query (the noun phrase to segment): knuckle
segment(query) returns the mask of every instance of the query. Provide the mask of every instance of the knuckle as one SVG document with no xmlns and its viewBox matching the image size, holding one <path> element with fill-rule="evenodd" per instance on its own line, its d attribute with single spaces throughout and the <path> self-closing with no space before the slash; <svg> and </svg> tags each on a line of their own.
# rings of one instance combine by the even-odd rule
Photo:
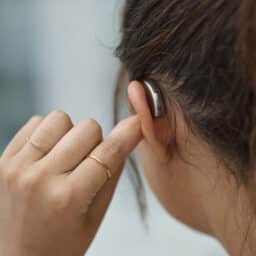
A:
<svg viewBox="0 0 256 256">
<path fill-rule="evenodd" d="M 41 122 L 43 119 L 43 117 L 39 115 L 35 115 L 31 117 L 30 122 L 36 122 L 34 123 Z"/>
<path fill-rule="evenodd" d="M 6 171 L 2 173 L 2 179 L 4 183 L 8 188 L 12 187 L 15 182 L 16 178 L 16 177 L 13 172 L 9 171 L 11 170 L 6 170 Z"/>
<path fill-rule="evenodd" d="M 21 169 L 20 165 L 15 161 L 6 162 L 5 160 L 4 167 L 0 168 L 1 182 L 6 189 L 13 192 L 18 193 L 32 192 L 37 188 L 40 181 L 40 176 L 39 172 L 35 172 L 34 170 L 30 170 L 30 168 L 25 168 L 25 170 Z"/>
<path fill-rule="evenodd" d="M 94 133 L 96 136 L 101 137 L 102 137 L 103 131 L 102 133 L 102 128 L 99 123 L 95 120 L 91 118 L 83 120 L 82 121 L 82 122 L 85 126 L 87 128 L 89 127 Z"/>
<path fill-rule="evenodd" d="M 37 136 L 32 136 L 31 140 L 37 145 L 41 145 L 39 146 L 46 149 L 49 148 L 52 142 L 52 138 L 54 138 L 54 132 L 52 128 L 47 126 L 43 126 L 41 127 L 40 128 L 40 132 L 35 135 Z"/>
<path fill-rule="evenodd" d="M 97 129 L 101 129 L 101 127 L 99 123 L 94 119 L 93 118 L 89 118 L 84 120 L 87 124 L 87 125 L 92 126 L 92 127 Z"/>
<path fill-rule="evenodd" d="M 5 185 L 9 188 L 10 188 L 16 185 L 19 175 L 18 173 L 16 164 L 12 163 L 8 163 L 4 171 L 2 171 L 2 179 Z"/>
<path fill-rule="evenodd" d="M 17 181 L 17 188 L 20 192 L 24 193 L 25 192 L 34 193 L 35 189 L 37 189 L 40 182 L 40 180 L 39 176 L 34 174 L 34 173 L 28 171 L 28 172 L 24 173 L 26 174 L 21 175 Z"/>
<path fill-rule="evenodd" d="M 69 208 L 71 201 L 71 194 L 67 188 L 65 187 L 63 188 L 62 186 L 61 188 L 56 186 L 49 192 L 50 194 L 48 195 L 49 205 L 49 206 L 55 214 L 56 213 L 62 212 L 68 208 Z"/>
<path fill-rule="evenodd" d="M 2 173 L 4 164 L 4 161 L 2 156 L 0 156 L 0 173 Z"/>
<path fill-rule="evenodd" d="M 123 152 L 122 147 L 122 145 L 118 142 L 120 141 L 116 141 L 108 140 L 110 141 L 105 141 L 105 143 L 103 143 L 103 153 L 106 152 L 111 155 L 115 157 L 121 157 Z"/>
<path fill-rule="evenodd" d="M 50 114 L 53 116 L 57 119 L 61 119 L 62 120 L 68 124 L 72 123 L 71 122 L 71 119 L 69 115 L 65 112 L 61 110 L 57 110 L 59 109 L 55 110 Z"/>
</svg>

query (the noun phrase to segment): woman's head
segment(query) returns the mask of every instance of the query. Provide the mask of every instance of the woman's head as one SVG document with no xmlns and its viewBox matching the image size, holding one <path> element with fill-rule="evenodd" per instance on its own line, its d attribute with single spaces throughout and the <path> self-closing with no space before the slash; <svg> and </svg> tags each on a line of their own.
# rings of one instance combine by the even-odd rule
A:
<svg viewBox="0 0 256 256">
<path fill-rule="evenodd" d="M 254 50 L 255 41 L 254 26 L 249 24 L 256 16 L 256 9 L 254 0 L 243 1 L 237 0 L 228 1 L 224 0 L 126 0 L 122 29 L 122 36 L 120 44 L 116 50 L 116 54 L 124 65 L 130 81 L 134 80 L 151 79 L 157 82 L 164 96 L 168 110 L 168 115 L 164 118 L 154 120 L 150 117 L 143 89 L 139 82 L 133 82 L 129 87 L 129 97 L 133 110 L 141 116 L 145 140 L 138 146 L 138 152 L 145 173 L 153 190 L 167 210 L 183 221 L 201 230 L 212 233 L 214 228 L 208 225 L 211 217 L 208 211 L 209 203 L 215 208 L 213 215 L 219 213 L 215 211 L 231 205 L 230 200 L 237 198 L 238 194 L 247 194 L 236 182 L 246 188 L 253 178 L 255 170 L 254 156 L 255 152 L 255 130 L 256 124 L 255 113 L 256 101 L 253 78 L 256 71 L 252 72 L 256 54 L 250 55 Z M 218 216 L 219 222 L 223 222 L 222 216 Z"/>
</svg>

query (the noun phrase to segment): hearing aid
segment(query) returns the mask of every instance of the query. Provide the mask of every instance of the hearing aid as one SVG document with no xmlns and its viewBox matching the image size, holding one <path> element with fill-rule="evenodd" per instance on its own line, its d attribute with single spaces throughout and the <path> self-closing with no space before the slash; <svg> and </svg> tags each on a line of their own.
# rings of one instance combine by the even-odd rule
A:
<svg viewBox="0 0 256 256">
<path fill-rule="evenodd" d="M 145 86 L 146 93 L 150 108 L 151 112 L 153 118 L 158 118 L 164 116 L 166 112 L 166 109 L 163 96 L 159 88 L 156 83 L 152 80 L 143 80 L 144 88 Z"/>
</svg>

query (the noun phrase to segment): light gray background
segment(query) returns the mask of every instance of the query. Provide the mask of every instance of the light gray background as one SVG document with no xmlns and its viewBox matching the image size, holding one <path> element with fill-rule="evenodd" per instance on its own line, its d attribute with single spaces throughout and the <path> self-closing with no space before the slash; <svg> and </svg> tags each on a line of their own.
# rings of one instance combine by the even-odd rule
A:
<svg viewBox="0 0 256 256">
<path fill-rule="evenodd" d="M 1 120 L 5 120 L 0 125 L 0 142 L 3 147 L 19 126 L 33 113 L 44 114 L 55 108 L 61 109 L 69 113 L 75 122 L 82 118 L 92 117 L 102 124 L 105 136 L 111 130 L 113 89 L 119 62 L 112 55 L 113 50 L 118 41 L 118 25 L 119 11 L 122 1 L 114 0 L 43 0 L 20 1 L 0 0 L 0 94 Z M 219 244 L 211 238 L 195 233 L 166 214 L 147 187 L 147 196 L 149 207 L 149 231 L 146 232 L 139 215 L 133 190 L 126 171 L 122 176 L 112 203 L 101 228 L 87 255 L 94 256 L 119 256 L 142 255 L 153 256 L 158 255 L 165 256 L 170 255 L 221 256 L 226 254 Z"/>
</svg>

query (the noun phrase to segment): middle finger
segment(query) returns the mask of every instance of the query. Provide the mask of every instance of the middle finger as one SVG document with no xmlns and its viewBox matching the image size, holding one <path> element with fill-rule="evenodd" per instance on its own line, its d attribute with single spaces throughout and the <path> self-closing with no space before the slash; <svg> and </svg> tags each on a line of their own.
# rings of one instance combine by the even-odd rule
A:
<svg viewBox="0 0 256 256">
<path fill-rule="evenodd" d="M 101 127 L 95 120 L 91 119 L 86 119 L 88 120 L 83 120 L 75 126 L 60 140 L 46 157 L 42 159 L 43 165 L 47 165 L 47 169 L 53 172 L 58 173 L 62 173 L 73 170 L 102 140 L 103 136 Z"/>
</svg>

